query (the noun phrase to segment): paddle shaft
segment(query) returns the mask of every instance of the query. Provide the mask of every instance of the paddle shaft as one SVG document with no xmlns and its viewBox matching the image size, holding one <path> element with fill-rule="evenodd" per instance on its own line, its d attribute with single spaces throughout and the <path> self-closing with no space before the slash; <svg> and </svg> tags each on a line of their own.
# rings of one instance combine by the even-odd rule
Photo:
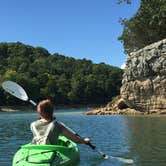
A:
<svg viewBox="0 0 166 166">
<path fill-rule="evenodd" d="M 32 105 L 36 106 L 37 104 L 32 100 L 28 100 Z"/>
<path fill-rule="evenodd" d="M 108 159 L 108 156 L 96 148 L 97 147 L 91 144 L 92 143 L 88 143 L 86 144 L 94 150 L 98 152 L 102 157 L 106 159 L 107 157 Z"/>
<path fill-rule="evenodd" d="M 91 144 L 93 143 L 88 142 L 90 143 L 86 143 L 86 145 L 88 145 L 91 149 L 96 151 L 97 152 L 105 159 L 109 158 L 108 157 L 108 156 L 96 148 L 97 147 Z M 77 136 L 81 137 L 77 132 L 76 135 Z"/>
</svg>

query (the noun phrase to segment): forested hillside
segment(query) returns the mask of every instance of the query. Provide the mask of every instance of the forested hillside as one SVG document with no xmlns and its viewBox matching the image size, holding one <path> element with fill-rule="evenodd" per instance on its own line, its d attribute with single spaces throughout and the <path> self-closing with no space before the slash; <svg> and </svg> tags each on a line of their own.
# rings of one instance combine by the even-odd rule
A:
<svg viewBox="0 0 166 166">
<path fill-rule="evenodd" d="M 0 43 L 0 84 L 5 80 L 12 80 L 20 84 L 26 91 L 30 97 L 37 102 L 42 99 L 49 97 L 57 104 L 98 104 L 105 103 L 111 100 L 113 96 L 119 95 L 119 89 L 120 89 L 123 71 L 119 68 L 104 64 L 105 63 L 97 64 L 93 64 L 92 61 L 84 59 L 82 60 L 77 60 L 70 57 L 66 57 L 62 55 L 56 54 L 51 55 L 45 48 L 39 47 L 34 47 L 17 42 L 18 43 Z M 15 105 L 20 104 L 20 101 L 9 95 L 4 92 L 2 88 L 0 88 L 0 105 Z"/>
</svg>

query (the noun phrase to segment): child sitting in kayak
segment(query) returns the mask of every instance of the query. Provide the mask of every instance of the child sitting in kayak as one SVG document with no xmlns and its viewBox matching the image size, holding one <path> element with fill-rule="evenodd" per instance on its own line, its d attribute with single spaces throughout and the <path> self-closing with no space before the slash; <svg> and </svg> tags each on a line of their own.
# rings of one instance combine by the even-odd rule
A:
<svg viewBox="0 0 166 166">
<path fill-rule="evenodd" d="M 79 136 L 73 131 L 62 123 L 63 122 L 58 122 L 54 116 L 53 117 L 53 112 L 54 108 L 53 105 L 50 100 L 47 99 L 40 102 L 37 107 L 37 111 L 41 118 L 40 120 L 35 121 L 31 123 L 31 130 L 33 134 L 32 144 L 50 144 L 54 145 L 58 143 L 58 136 L 61 135 L 62 135 L 75 142 L 76 143 L 82 143 L 86 144 L 90 143 L 90 139 L 88 138 L 83 138 Z"/>
</svg>

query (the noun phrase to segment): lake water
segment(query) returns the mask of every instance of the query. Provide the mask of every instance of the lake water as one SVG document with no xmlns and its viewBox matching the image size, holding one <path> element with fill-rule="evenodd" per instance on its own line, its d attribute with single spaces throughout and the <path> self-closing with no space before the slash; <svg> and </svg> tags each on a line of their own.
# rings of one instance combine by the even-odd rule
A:
<svg viewBox="0 0 166 166">
<path fill-rule="evenodd" d="M 91 138 L 93 144 L 97 146 L 101 151 L 108 155 L 114 156 L 118 156 L 124 158 L 129 158 L 134 160 L 134 166 L 166 166 L 166 116 L 121 116 L 117 115 L 111 116 L 87 116 L 82 114 L 86 109 L 69 109 L 67 110 L 58 110 L 57 115 L 57 119 L 61 121 L 73 129 L 82 136 Z M 35 111 L 33 112 L 24 112 L 6 113 L 0 112 L 0 166 L 11 166 L 13 156 L 20 146 L 26 143 L 30 142 L 32 136 L 29 127 L 30 123 L 38 118 L 38 117 Z M 123 163 L 116 160 L 110 160 L 112 159 L 105 160 L 97 153 L 91 150 L 88 146 L 84 145 L 79 145 L 80 153 L 80 161 L 78 165 L 79 166 L 126 166 L 128 165 Z"/>
</svg>

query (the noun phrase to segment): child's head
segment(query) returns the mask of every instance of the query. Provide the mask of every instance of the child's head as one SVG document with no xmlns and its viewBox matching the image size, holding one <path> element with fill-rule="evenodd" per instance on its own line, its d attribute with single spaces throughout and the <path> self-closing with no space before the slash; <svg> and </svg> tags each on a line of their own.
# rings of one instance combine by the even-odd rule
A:
<svg viewBox="0 0 166 166">
<path fill-rule="evenodd" d="M 53 112 L 54 108 L 53 105 L 50 100 L 46 99 L 47 100 L 44 100 L 40 102 L 39 103 L 37 107 L 37 111 L 41 117 L 47 120 L 49 120 L 53 119 Z"/>
</svg>

